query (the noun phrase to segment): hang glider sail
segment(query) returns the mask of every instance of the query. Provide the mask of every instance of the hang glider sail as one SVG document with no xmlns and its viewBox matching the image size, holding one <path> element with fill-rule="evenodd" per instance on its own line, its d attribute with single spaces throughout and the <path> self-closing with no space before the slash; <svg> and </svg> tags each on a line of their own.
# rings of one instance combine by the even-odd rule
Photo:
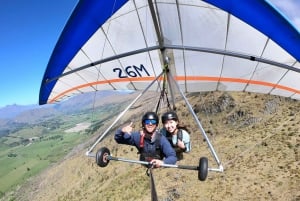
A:
<svg viewBox="0 0 300 201">
<path fill-rule="evenodd" d="M 64 29 L 58 41 L 50 59 L 41 84 L 39 103 L 44 104 L 56 102 L 80 93 L 101 90 L 142 90 L 161 73 L 165 64 L 165 58 L 169 58 L 169 68 L 181 89 L 185 92 L 225 90 L 230 91 L 243 91 L 263 93 L 283 96 L 295 99 L 300 99 L 300 70 L 299 66 L 300 52 L 300 34 L 291 21 L 287 18 L 267 0 L 246 0 L 242 1 L 226 0 L 158 0 L 154 1 L 148 0 L 116 0 L 112 1 L 102 0 L 92 0 L 88 1 L 79 1 Z M 152 88 L 157 89 L 158 81 Z"/>
</svg>

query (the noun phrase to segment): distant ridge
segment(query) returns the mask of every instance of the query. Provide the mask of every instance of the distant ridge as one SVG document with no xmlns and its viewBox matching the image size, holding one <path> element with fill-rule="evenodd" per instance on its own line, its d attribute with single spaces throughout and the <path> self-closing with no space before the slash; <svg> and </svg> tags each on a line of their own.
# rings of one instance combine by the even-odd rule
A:
<svg viewBox="0 0 300 201">
<path fill-rule="evenodd" d="M 121 92 L 119 91 L 100 91 L 94 92 L 81 94 L 70 98 L 64 101 L 55 104 L 37 105 L 19 105 L 15 104 L 0 108 L 0 137 L 5 136 L 9 134 L 29 125 L 39 124 L 40 122 L 45 120 L 50 119 L 56 118 L 62 115 L 75 114 L 78 112 L 86 111 L 96 109 L 94 108 L 100 107 L 106 104 L 113 104 L 120 101 L 120 99 L 124 100 L 132 95 L 130 91 Z"/>
<path fill-rule="evenodd" d="M 15 104 L 11 105 L 8 105 L 4 107 L 0 108 L 0 118 L 3 119 L 11 119 L 17 116 L 21 113 L 25 111 L 26 111 L 38 108 L 39 106 L 37 104 L 27 105 L 20 105 Z"/>
<path fill-rule="evenodd" d="M 18 120 L 18 116 L 23 116 L 23 120 L 27 112 L 32 113 L 33 110 L 38 113 L 39 109 L 43 113 L 47 110 L 51 111 L 56 110 L 60 112 L 66 113 L 73 112 L 79 109 L 81 110 L 84 109 L 88 109 L 93 107 L 93 105 L 97 106 L 102 104 L 102 100 L 103 100 L 107 97 L 109 97 L 115 95 L 129 94 L 132 91 L 121 91 L 123 92 L 117 91 L 96 91 L 98 92 L 85 93 L 72 97 L 66 100 L 59 103 L 53 104 L 39 105 L 35 104 L 27 105 L 18 105 L 16 104 L 10 105 L 0 108 L 0 119 L 5 120 L 11 120 L 17 118 Z"/>
</svg>

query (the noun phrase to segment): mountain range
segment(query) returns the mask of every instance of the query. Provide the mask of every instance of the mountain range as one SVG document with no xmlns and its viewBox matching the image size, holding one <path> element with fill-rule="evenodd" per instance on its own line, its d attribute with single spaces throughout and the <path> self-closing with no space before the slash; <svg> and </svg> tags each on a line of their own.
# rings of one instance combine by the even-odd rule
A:
<svg viewBox="0 0 300 201">
<path fill-rule="evenodd" d="M 90 108 L 94 106 L 97 106 L 101 104 L 105 98 L 114 95 L 119 95 L 126 94 L 131 92 L 106 91 L 105 91 L 97 91 L 99 92 L 85 93 L 72 97 L 67 100 L 55 104 L 39 105 L 35 104 L 27 105 L 18 105 L 16 104 L 10 105 L 0 108 L 0 120 L 10 120 L 15 119 L 19 121 L 19 117 L 21 116 L 25 117 L 29 115 L 31 117 L 36 115 L 40 117 L 39 113 L 44 113 L 44 111 L 54 110 L 54 111 L 67 113 L 74 112 L 78 110 L 82 110 Z M 30 118 L 20 118 L 26 123 L 26 120 L 29 120 L 31 122 Z"/>
<path fill-rule="evenodd" d="M 5 136 L 9 134 L 27 126 L 37 124 L 48 119 L 54 118 L 60 115 L 75 114 L 79 112 L 86 111 L 91 111 L 104 104 L 111 103 L 118 101 L 131 92 L 105 91 L 97 91 L 99 92 L 88 93 L 84 93 L 70 98 L 64 101 L 57 103 L 53 104 L 39 105 L 19 105 L 15 104 L 0 108 L 0 137 Z"/>
</svg>

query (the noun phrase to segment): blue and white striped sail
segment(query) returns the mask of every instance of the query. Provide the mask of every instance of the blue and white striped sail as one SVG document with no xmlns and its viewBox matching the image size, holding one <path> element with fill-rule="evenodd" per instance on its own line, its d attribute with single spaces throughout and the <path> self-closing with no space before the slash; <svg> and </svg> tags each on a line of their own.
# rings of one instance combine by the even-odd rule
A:
<svg viewBox="0 0 300 201">
<path fill-rule="evenodd" d="M 300 34 L 292 20 L 282 13 L 284 12 L 267 0 L 127 0 L 83 0 L 78 3 L 67 23 L 58 41 L 50 59 L 41 84 L 39 104 L 45 104 L 60 101 L 67 97 L 81 93 L 99 90 L 143 90 L 158 75 L 163 71 L 165 58 L 169 58 L 169 67 L 174 77 L 184 92 L 225 90 L 230 91 L 244 91 L 271 94 L 300 99 Z M 296 1 L 286 0 L 290 3 L 300 4 Z M 158 82 L 151 89 L 157 89 Z"/>
</svg>

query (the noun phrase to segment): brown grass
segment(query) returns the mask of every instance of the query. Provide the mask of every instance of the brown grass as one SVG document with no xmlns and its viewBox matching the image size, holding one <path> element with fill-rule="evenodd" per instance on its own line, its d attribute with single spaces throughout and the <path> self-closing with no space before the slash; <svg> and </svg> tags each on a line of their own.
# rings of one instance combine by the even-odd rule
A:
<svg viewBox="0 0 300 201">
<path fill-rule="evenodd" d="M 202 200 L 288 200 L 293 201 L 300 200 L 300 157 L 299 153 L 300 141 L 299 122 L 300 102 L 280 97 L 246 93 L 230 93 L 216 92 L 199 95 L 195 94 L 189 95 L 189 100 L 192 105 L 211 140 L 225 169 L 223 173 L 209 172 L 206 182 L 200 182 L 197 178 L 197 172 L 190 170 L 168 169 L 155 169 L 154 174 L 159 200 L 167 201 Z M 146 174 L 146 169 L 139 165 L 120 162 L 111 161 L 107 167 L 101 168 L 96 165 L 93 158 L 87 158 L 84 154 L 87 149 L 79 149 L 74 155 L 49 168 L 42 174 L 30 180 L 15 193 L 16 200 L 33 200 L 44 201 L 55 200 L 87 200 L 91 201 L 95 200 L 139 200 L 143 201 L 150 200 L 150 187 L 149 178 Z M 208 156 L 210 167 L 217 167 L 199 130 L 196 126 L 183 101 L 177 103 L 178 113 L 182 121 L 190 127 L 192 140 L 192 152 L 185 155 L 185 159 L 179 163 L 189 165 L 198 165 L 200 156 Z M 138 159 L 135 148 L 123 145 L 116 145 L 111 134 L 99 146 L 107 146 L 115 156 Z M 141 102 L 123 118 L 122 123 L 126 123 L 126 119 L 134 120 L 137 130 L 140 125 L 139 119 L 142 112 L 150 108 L 152 95 Z"/>
</svg>

